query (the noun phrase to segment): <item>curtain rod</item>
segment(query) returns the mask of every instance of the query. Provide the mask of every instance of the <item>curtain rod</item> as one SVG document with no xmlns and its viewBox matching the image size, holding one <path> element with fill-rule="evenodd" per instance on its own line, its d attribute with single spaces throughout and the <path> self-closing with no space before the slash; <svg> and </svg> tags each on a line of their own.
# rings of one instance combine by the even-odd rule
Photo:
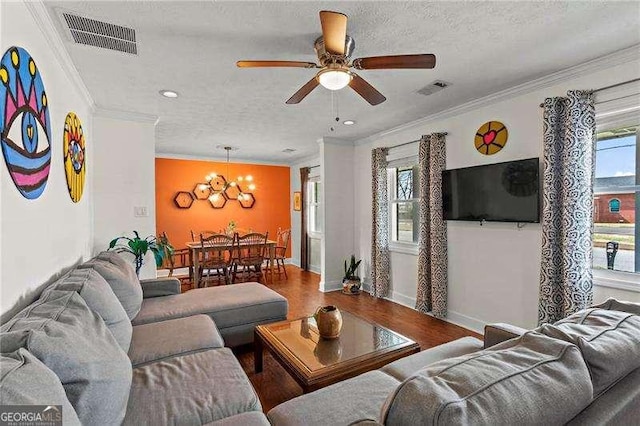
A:
<svg viewBox="0 0 640 426">
<path fill-rule="evenodd" d="M 614 88 L 625 85 L 633 83 L 640 81 L 640 78 L 637 78 L 618 83 L 593 90 L 592 93 L 596 93 Z M 544 103 L 542 103 L 538 106 L 543 107 Z"/>
<path fill-rule="evenodd" d="M 388 149 L 392 149 L 407 145 L 419 142 L 423 139 L 422 138 L 420 139 L 419 139 L 407 142 L 392 146 L 388 147 Z M 441 132 L 439 134 L 447 136 L 449 134 L 446 132 Z"/>
</svg>

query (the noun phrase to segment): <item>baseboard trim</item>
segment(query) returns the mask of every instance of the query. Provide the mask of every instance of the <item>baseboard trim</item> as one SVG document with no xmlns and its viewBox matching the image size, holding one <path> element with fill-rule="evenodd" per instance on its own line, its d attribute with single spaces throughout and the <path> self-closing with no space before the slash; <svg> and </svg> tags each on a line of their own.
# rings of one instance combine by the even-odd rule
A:
<svg viewBox="0 0 640 426">
<path fill-rule="evenodd" d="M 342 290 L 342 282 L 340 281 L 320 281 L 319 286 L 319 290 L 322 292 L 330 292 L 340 290 Z"/>
<path fill-rule="evenodd" d="M 448 310 L 447 317 L 442 319 L 445 321 L 458 326 L 462 327 L 483 335 L 485 322 L 475 318 L 464 315 L 454 311 Z M 385 299 L 409 308 L 415 310 L 416 302 L 416 298 L 396 292 L 392 292 L 390 296 Z M 430 313 L 427 313 L 427 315 L 434 316 Z"/>
<path fill-rule="evenodd" d="M 475 318 L 464 315 L 454 311 L 448 310 L 446 321 L 470 330 L 482 335 L 484 331 L 485 322 Z"/>
</svg>

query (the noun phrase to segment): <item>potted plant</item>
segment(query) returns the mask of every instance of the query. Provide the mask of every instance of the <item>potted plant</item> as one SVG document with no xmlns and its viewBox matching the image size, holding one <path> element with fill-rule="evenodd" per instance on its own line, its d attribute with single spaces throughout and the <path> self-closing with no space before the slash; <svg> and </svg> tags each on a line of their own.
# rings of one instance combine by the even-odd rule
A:
<svg viewBox="0 0 640 426">
<path fill-rule="evenodd" d="M 343 289 L 343 293 L 353 295 L 358 295 L 361 291 L 361 280 L 357 272 L 359 266 L 362 260 L 356 260 L 355 255 L 351 255 L 350 262 L 344 261 L 344 268 Z"/>
<path fill-rule="evenodd" d="M 161 266 L 165 257 L 171 256 L 174 250 L 167 240 L 162 239 L 158 241 L 155 236 L 151 235 L 143 239 L 139 235 L 138 231 L 133 231 L 135 237 L 131 238 L 124 236 L 118 237 L 112 240 L 109 245 L 109 250 L 114 250 L 117 252 L 124 252 L 132 254 L 134 257 L 135 270 L 138 277 L 141 268 L 144 263 L 144 258 L 149 251 L 153 252 L 157 267 Z M 124 240 L 123 243 L 119 241 Z"/>
</svg>

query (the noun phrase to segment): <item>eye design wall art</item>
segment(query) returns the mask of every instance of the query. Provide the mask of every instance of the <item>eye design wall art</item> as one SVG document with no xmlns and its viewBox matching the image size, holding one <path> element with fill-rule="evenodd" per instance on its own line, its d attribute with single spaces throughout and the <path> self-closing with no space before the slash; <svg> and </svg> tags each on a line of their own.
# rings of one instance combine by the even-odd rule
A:
<svg viewBox="0 0 640 426">
<path fill-rule="evenodd" d="M 508 132 L 506 127 L 503 123 L 496 121 L 489 121 L 481 126 L 477 131 L 474 139 L 474 143 L 477 151 L 484 155 L 492 155 L 498 152 L 506 145 L 508 137 Z"/>
<path fill-rule="evenodd" d="M 77 203 L 82 197 L 85 179 L 86 168 L 85 157 L 85 140 L 81 122 L 75 113 L 71 112 L 66 115 L 63 137 L 63 144 L 64 166 L 68 191 L 73 202 Z"/>
<path fill-rule="evenodd" d="M 48 101 L 41 75 L 32 56 L 24 48 L 12 46 L 6 51 L 0 60 L 0 142 L 6 166 L 17 189 L 26 199 L 36 199 L 44 192 L 49 175 L 51 156 L 50 144 L 51 138 L 51 126 Z"/>
</svg>

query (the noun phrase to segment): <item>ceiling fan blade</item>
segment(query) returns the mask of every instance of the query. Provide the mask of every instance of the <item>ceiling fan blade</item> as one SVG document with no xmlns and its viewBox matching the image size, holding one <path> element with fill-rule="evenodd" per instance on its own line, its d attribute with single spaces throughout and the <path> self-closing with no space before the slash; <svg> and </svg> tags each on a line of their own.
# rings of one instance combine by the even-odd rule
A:
<svg viewBox="0 0 640 426">
<path fill-rule="evenodd" d="M 386 97 L 383 95 L 371 85 L 362 78 L 355 74 L 353 74 L 353 78 L 349 84 L 349 86 L 365 99 L 369 103 L 374 106 L 379 104 L 385 101 Z"/>
<path fill-rule="evenodd" d="M 343 55 L 345 52 L 345 46 L 347 23 L 347 16 L 339 12 L 327 11 L 320 11 L 320 19 L 322 28 L 325 50 L 330 53 L 336 55 Z"/>
<path fill-rule="evenodd" d="M 257 60 L 255 61 L 250 60 L 246 61 L 237 61 L 236 65 L 241 68 L 248 67 L 291 67 L 312 68 L 316 68 L 319 66 L 314 63 L 310 62 L 296 61 L 288 61 L 266 60 Z"/>
<path fill-rule="evenodd" d="M 315 76 L 301 88 L 292 96 L 286 102 L 286 104 L 297 104 L 301 102 L 308 94 L 316 88 L 319 84 Z"/>
<path fill-rule="evenodd" d="M 416 54 L 412 55 L 406 55 L 384 56 L 361 58 L 353 60 L 352 66 L 357 69 L 363 70 L 386 69 L 430 69 L 435 67 L 436 63 L 436 57 L 432 54 Z"/>
</svg>

